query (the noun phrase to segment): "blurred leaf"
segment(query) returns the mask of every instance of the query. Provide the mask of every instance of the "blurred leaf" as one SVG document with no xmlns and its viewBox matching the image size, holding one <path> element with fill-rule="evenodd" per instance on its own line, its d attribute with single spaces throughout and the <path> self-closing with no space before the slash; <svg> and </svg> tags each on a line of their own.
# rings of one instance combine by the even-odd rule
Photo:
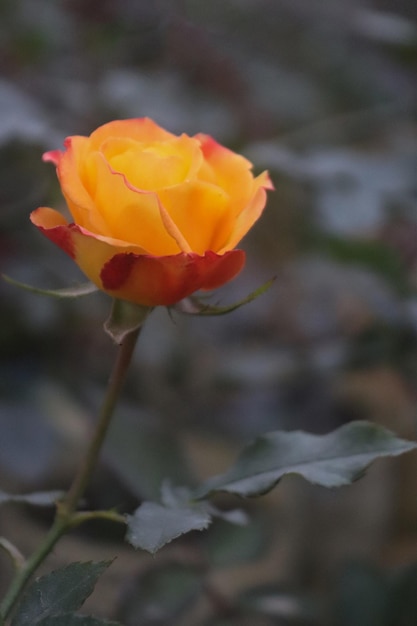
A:
<svg viewBox="0 0 417 626">
<path fill-rule="evenodd" d="M 65 492 L 56 490 L 56 491 L 37 492 L 26 494 L 11 495 L 0 490 L 0 505 L 9 502 L 22 503 L 37 506 L 53 506 L 56 502 L 58 500 L 63 497 L 64 493 Z"/>
<path fill-rule="evenodd" d="M 328 487 L 334 487 L 349 484 L 361 476 L 369 464 L 376 459 L 388 456 L 395 456 L 417 448 L 417 443 L 400 439 L 386 429 L 371 423 L 358 421 L 350 423 L 326 435 L 314 435 L 303 431 L 286 432 L 276 431 L 258 438 L 244 450 L 234 466 L 224 474 L 212 478 L 196 490 L 195 497 L 202 498 L 213 492 L 224 491 L 243 496 L 253 496 L 265 493 L 272 489 L 282 477 L 288 474 L 298 474 L 313 483 Z"/>
<path fill-rule="evenodd" d="M 183 484 L 189 482 L 190 478 L 184 454 L 175 432 L 170 432 L 153 416 L 149 419 L 136 411 L 132 414 L 127 411 L 120 411 L 118 419 L 113 421 L 105 447 L 106 458 L 110 461 L 112 468 L 134 494 L 141 499 L 159 499 L 161 484 L 168 475 L 174 483 Z"/>
<path fill-rule="evenodd" d="M 143 626 L 160 626 L 167 624 L 178 624 L 181 617 L 186 612 L 201 590 L 203 582 L 202 571 L 197 567 L 187 564 L 166 561 L 141 573 L 130 587 L 131 591 L 124 601 L 120 613 L 120 617 L 126 625 L 133 626 L 139 624 Z"/>
<path fill-rule="evenodd" d="M 416 592 L 417 586 L 417 564 L 413 564 L 405 569 L 391 581 L 390 603 L 388 612 L 389 618 L 386 623 L 390 626 L 409 626 L 417 624 L 417 596 Z"/>
<path fill-rule="evenodd" d="M 195 530 L 202 530 L 207 529 L 211 521 L 211 517 L 204 505 L 200 505 L 168 506 L 151 502 L 145 502 L 127 519 L 128 527 L 126 538 L 135 548 L 141 548 L 153 554 L 166 544 L 183 534 Z"/>
<path fill-rule="evenodd" d="M 239 606 L 246 611 L 281 619 L 290 624 L 296 624 L 305 623 L 309 624 L 316 623 L 317 614 L 317 609 L 312 601 L 298 594 L 284 590 L 274 586 L 269 586 L 265 585 L 245 590 L 238 599 Z"/>
<path fill-rule="evenodd" d="M 334 236 L 323 236 L 318 239 L 317 244 L 320 250 L 336 260 L 344 263 L 361 265 L 382 276 L 399 293 L 404 294 L 409 291 L 406 268 L 399 255 L 388 246 L 378 241 L 353 239 Z"/>
<path fill-rule="evenodd" d="M 387 616 L 388 600 L 387 585 L 381 573 L 374 567 L 364 564 L 350 564 L 345 570 L 339 580 L 337 585 L 334 604 L 335 608 L 334 620 L 341 626 L 388 626 Z M 395 626 L 399 626 L 399 622 L 395 621 Z"/>
<path fill-rule="evenodd" d="M 45 618 L 39 624 L 39 626 L 123 626 L 118 622 L 110 621 L 99 618 L 96 618 L 92 616 L 88 616 L 78 615 L 74 613 L 67 613 Z"/>
<path fill-rule="evenodd" d="M 59 298 L 73 298 L 91 294 L 99 290 L 93 283 L 89 282 L 76 286 L 53 290 L 49 290 L 35 287 L 15 280 L 3 274 L 2 277 L 5 281 L 13 285 L 30 292 L 39 295 L 49 296 Z"/>
<path fill-rule="evenodd" d="M 111 561 L 74 563 L 54 571 L 36 580 L 28 589 L 24 595 L 12 622 L 12 626 L 39 626 L 46 618 L 56 616 L 66 612 L 78 610 L 93 591 L 98 579 L 111 563 Z"/>
<path fill-rule="evenodd" d="M 242 563 L 246 563 L 260 558 L 266 546 L 265 529 L 264 524 L 261 524 L 259 520 L 253 519 L 249 525 L 233 525 L 223 520 L 215 522 L 206 537 L 205 542 L 208 558 L 214 567 L 227 567 Z"/>
</svg>

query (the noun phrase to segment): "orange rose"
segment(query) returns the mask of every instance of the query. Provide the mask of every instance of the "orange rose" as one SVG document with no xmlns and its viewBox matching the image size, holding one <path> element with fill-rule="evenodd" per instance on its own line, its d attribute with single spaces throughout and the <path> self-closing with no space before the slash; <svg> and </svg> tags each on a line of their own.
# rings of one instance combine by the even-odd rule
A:
<svg viewBox="0 0 417 626">
<path fill-rule="evenodd" d="M 62 191 L 74 222 L 69 224 L 64 216 L 51 208 L 40 207 L 31 214 L 31 219 L 40 231 L 70 255 L 93 283 L 112 296 L 145 306 L 170 305 L 200 289 L 209 290 L 219 287 L 237 275 L 245 263 L 244 251 L 233 249 L 262 213 L 266 200 L 266 189 L 273 188 L 266 171 L 254 179 L 249 161 L 220 145 L 206 134 L 174 136 L 147 118 L 111 122 L 100 127 L 88 137 L 76 136 L 67 138 L 64 151 L 45 152 L 43 159 L 55 163 Z"/>
</svg>

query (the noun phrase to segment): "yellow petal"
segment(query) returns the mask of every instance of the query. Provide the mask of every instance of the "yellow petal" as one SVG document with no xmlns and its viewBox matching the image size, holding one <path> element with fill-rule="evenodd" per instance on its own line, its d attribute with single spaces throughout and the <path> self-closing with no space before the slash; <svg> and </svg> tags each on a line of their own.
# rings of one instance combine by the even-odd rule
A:
<svg viewBox="0 0 417 626">
<path fill-rule="evenodd" d="M 116 137 L 121 138 L 125 137 L 136 141 L 145 142 L 165 141 L 175 138 L 175 135 L 163 129 L 151 119 L 146 118 L 139 118 L 113 121 L 101 126 L 90 135 L 89 140 L 91 150 L 99 150 L 103 142 L 112 137 Z"/>
<path fill-rule="evenodd" d="M 88 156 L 88 166 L 90 171 L 95 170 L 93 178 L 97 181 L 95 189 L 91 188 L 90 192 L 94 203 L 107 225 L 106 235 L 125 241 L 132 245 L 140 246 L 151 254 L 162 255 L 179 253 L 181 250 L 174 238 L 167 231 L 162 220 L 156 195 L 150 192 L 143 192 L 134 188 L 122 174 L 113 172 L 100 153 L 94 152 Z"/>
<path fill-rule="evenodd" d="M 265 180 L 264 174 L 263 174 L 255 180 L 255 188 L 256 190 L 252 198 L 248 204 L 235 220 L 232 231 L 228 241 L 218 253 L 223 253 L 234 248 L 247 233 L 262 213 L 266 203 L 266 191 L 264 186 L 259 186 L 259 183 L 263 183 Z"/>
<path fill-rule="evenodd" d="M 209 250 L 217 251 L 227 240 L 230 229 L 230 216 L 228 212 L 229 202 L 229 197 L 222 189 L 214 185 L 198 181 L 192 181 L 167 189 L 159 190 L 158 195 L 162 204 L 165 208 L 193 251 L 200 255 Z"/>
</svg>

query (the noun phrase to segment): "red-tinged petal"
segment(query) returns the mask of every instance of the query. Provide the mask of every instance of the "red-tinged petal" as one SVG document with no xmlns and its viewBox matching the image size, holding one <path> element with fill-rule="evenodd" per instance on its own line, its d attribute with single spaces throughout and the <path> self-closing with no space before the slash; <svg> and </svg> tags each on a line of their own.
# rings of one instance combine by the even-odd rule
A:
<svg viewBox="0 0 417 626">
<path fill-rule="evenodd" d="M 63 154 L 61 150 L 52 150 L 54 151 L 49 151 L 44 153 L 42 156 L 42 160 L 45 162 L 51 162 L 56 166 L 57 166 Z"/>
<path fill-rule="evenodd" d="M 253 176 L 251 170 L 252 165 L 246 158 L 231 151 L 218 143 L 209 136 L 200 134 L 196 136 L 200 143 L 202 152 L 204 157 L 203 164 L 199 173 L 198 178 L 221 187 L 231 198 L 231 202 L 229 210 L 232 218 L 239 213 L 248 203 L 253 192 Z"/>
<path fill-rule="evenodd" d="M 114 256 L 103 268 L 100 275 L 103 289 L 115 297 L 137 303 L 144 306 L 171 305 L 200 289 L 211 289 L 224 284 L 234 278 L 244 265 L 245 257 L 243 252 L 239 250 L 233 250 L 221 256 L 209 251 L 203 256 L 183 253 L 171 256 L 157 257 L 147 255 L 127 254 L 119 254 Z"/>
<path fill-rule="evenodd" d="M 114 256 L 121 253 L 129 253 L 142 254 L 146 252 L 138 246 L 127 245 L 125 242 L 96 235 L 75 224 L 68 224 L 64 217 L 55 210 L 46 207 L 42 207 L 32 212 L 30 217 L 33 224 L 49 239 L 57 245 L 73 259 L 90 280 L 96 284 L 99 289 L 103 288 L 100 275 L 103 266 Z"/>
<path fill-rule="evenodd" d="M 207 267 L 204 277 L 204 281 L 200 288 L 206 290 L 212 290 L 218 288 L 238 275 L 245 265 L 246 256 L 244 250 L 236 249 L 221 255 L 216 254 L 210 251 L 204 256 L 211 260 L 211 266 L 209 270 Z"/>
<path fill-rule="evenodd" d="M 66 219 L 58 212 L 53 209 L 46 207 L 41 207 L 31 213 L 30 218 L 33 224 L 49 239 L 57 245 L 72 258 L 75 259 L 74 242 Z"/>
</svg>

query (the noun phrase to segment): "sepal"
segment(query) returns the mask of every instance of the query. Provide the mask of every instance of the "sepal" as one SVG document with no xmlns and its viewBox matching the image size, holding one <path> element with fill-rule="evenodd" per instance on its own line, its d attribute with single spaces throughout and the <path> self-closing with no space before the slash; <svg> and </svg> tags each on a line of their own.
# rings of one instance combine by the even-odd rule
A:
<svg viewBox="0 0 417 626">
<path fill-rule="evenodd" d="M 225 306 L 219 306 L 213 305 L 195 296 L 191 296 L 182 300 L 170 308 L 186 315 L 212 316 L 216 316 L 228 314 L 245 305 L 253 301 L 266 292 L 272 285 L 277 277 L 273 277 L 257 289 L 241 300 L 233 304 Z"/>
<path fill-rule="evenodd" d="M 35 294 L 59 298 L 76 298 L 96 292 L 98 289 L 92 282 L 88 282 L 72 287 L 68 287 L 54 290 L 38 288 L 16 280 L 2 273 L 2 278 L 8 283 Z"/>
<path fill-rule="evenodd" d="M 139 330 L 152 310 L 152 307 L 148 307 L 135 304 L 122 300 L 114 299 L 110 315 L 104 325 L 104 330 L 113 340 L 117 344 L 121 345 L 128 334 Z"/>
</svg>

